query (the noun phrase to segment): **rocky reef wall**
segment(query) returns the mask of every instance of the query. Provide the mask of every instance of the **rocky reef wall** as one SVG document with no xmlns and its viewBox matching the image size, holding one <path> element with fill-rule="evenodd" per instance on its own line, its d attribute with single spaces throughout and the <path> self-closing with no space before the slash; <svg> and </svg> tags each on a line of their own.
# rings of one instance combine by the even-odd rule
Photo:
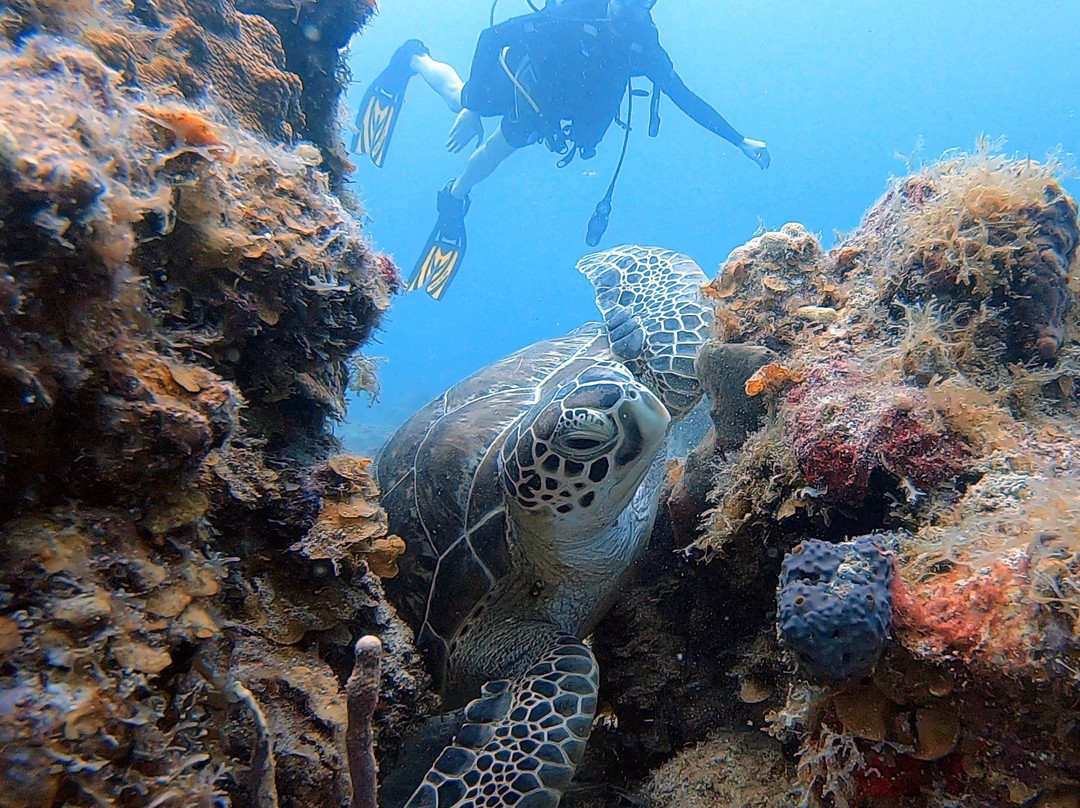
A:
<svg viewBox="0 0 1080 808">
<path fill-rule="evenodd" d="M 1080 796 L 1078 741 L 1080 562 L 1080 328 L 1077 206 L 1056 180 L 1056 164 L 1008 158 L 982 143 L 894 181 L 857 228 L 828 252 L 799 224 L 762 234 L 734 251 L 705 291 L 716 307 L 714 334 L 697 365 L 712 406 L 714 430 L 683 464 L 672 468 L 668 516 L 660 522 L 638 583 L 598 631 L 593 643 L 605 669 L 606 722 L 595 733 L 584 776 L 620 781 L 624 789 L 662 762 L 639 798 L 663 806 L 751 804 L 848 806 L 1073 805 Z M 808 538 L 836 543 L 835 574 L 805 555 Z M 777 630 L 777 588 L 785 555 L 801 589 L 781 592 L 787 621 Z M 878 561 L 843 559 L 844 546 L 882 555 Z M 875 569 L 888 572 L 857 586 L 846 584 Z M 593 805 L 586 784 L 573 804 Z"/>
<path fill-rule="evenodd" d="M 377 628 L 388 648 L 382 721 L 393 726 L 424 696 L 406 638 L 383 604 L 378 574 L 391 574 L 399 542 L 390 536 L 365 461 L 341 455 L 328 425 L 344 414 L 346 385 L 372 383 L 361 354 L 399 282 L 394 265 L 366 242 L 355 210 L 336 195 L 348 166 L 334 122 L 345 73 L 340 48 L 374 10 L 372 2 L 247 3 L 156 0 L 116 3 L 14 0 L 0 17 L 0 807 L 350 805 L 345 684 L 356 637 Z"/>
</svg>

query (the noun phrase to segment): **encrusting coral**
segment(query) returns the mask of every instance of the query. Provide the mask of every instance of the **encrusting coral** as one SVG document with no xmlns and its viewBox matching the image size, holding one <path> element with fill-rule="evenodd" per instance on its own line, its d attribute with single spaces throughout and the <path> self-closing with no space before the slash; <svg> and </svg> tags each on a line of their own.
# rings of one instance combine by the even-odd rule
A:
<svg viewBox="0 0 1080 808">
<path fill-rule="evenodd" d="M 340 455 L 328 422 L 342 414 L 350 371 L 399 283 L 392 261 L 372 251 L 353 212 L 336 196 L 345 167 L 340 137 L 323 120 L 319 139 L 306 141 L 305 64 L 332 68 L 314 79 L 333 118 L 343 73 L 339 47 L 372 10 L 369 4 L 354 5 L 323 44 L 308 39 L 311 57 L 292 71 L 274 19 L 224 2 L 138 2 L 133 5 L 15 0 L 0 17 L 0 692 L 0 807 L 112 806 L 347 805 L 363 790 L 350 787 L 350 764 L 367 734 L 350 724 L 349 699 L 372 703 L 371 679 L 346 690 L 356 637 L 377 629 L 382 639 L 382 741 L 388 746 L 426 698 L 407 634 L 385 606 L 378 574 L 392 575 L 396 540 L 388 536 L 364 459 Z"/>
<path fill-rule="evenodd" d="M 592 646 L 606 673 L 600 697 L 606 702 L 575 791 L 565 798 L 573 806 L 612 804 L 611 785 L 653 805 L 754 803 L 839 807 L 1069 805 L 1080 795 L 1077 755 L 1080 587 L 1080 434 L 1078 293 L 1080 286 L 1077 209 L 1056 178 L 1057 164 L 1009 158 L 984 143 L 972 154 L 953 154 L 893 183 L 856 229 L 827 253 L 800 224 L 759 235 L 734 251 L 705 293 L 717 307 L 713 339 L 698 356 L 698 373 L 712 405 L 713 429 L 682 465 L 669 469 L 669 513 L 661 513 L 638 579 L 597 629 Z M 788 644 L 777 637 L 777 585 L 785 555 L 807 538 L 839 543 L 887 538 L 896 564 L 883 618 L 864 649 L 868 665 L 815 684 L 805 681 Z M 750 727 L 770 732 L 776 747 L 735 750 L 727 736 Z M 758 779 L 772 753 L 791 759 L 795 772 L 772 768 L 772 789 Z M 838 567 L 836 595 L 853 593 L 850 558 Z M 812 642 L 835 646 L 845 638 L 814 632 Z M 810 586 L 827 586 L 829 573 L 814 569 Z M 889 640 L 875 668 L 864 676 L 885 639 Z M 713 772 L 702 771 L 703 754 L 716 761 Z"/>
<path fill-rule="evenodd" d="M 1054 178 L 1055 165 L 1006 158 L 985 143 L 973 154 L 955 154 L 895 183 L 855 230 L 826 255 L 797 224 L 759 237 L 732 254 L 718 279 L 705 289 L 717 305 L 716 339 L 769 346 L 778 354 L 766 385 L 747 379 L 745 393 L 763 395 L 768 409 L 739 452 L 720 463 L 712 508 L 695 543 L 705 554 L 730 560 L 754 541 L 784 552 L 805 535 L 837 541 L 889 529 L 898 540 L 898 575 L 893 591 L 894 648 L 854 702 L 842 689 L 816 691 L 804 708 L 775 713 L 774 730 L 783 737 L 797 726 L 808 798 L 843 807 L 936 794 L 982 805 L 1073 788 L 1080 780 L 1070 726 L 1077 724 L 1080 594 L 1079 424 L 1076 383 L 1080 373 L 1076 297 L 1079 274 L 1077 207 Z M 936 679 L 950 682 L 928 692 L 917 683 Z"/>
</svg>

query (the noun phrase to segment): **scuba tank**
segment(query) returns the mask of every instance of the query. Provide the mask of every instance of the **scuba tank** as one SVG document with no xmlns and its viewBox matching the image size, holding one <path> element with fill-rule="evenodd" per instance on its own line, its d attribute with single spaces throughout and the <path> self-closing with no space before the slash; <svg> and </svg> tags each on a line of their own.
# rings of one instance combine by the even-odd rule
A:
<svg viewBox="0 0 1080 808">
<path fill-rule="evenodd" d="M 544 3 L 542 7 L 537 7 L 533 0 L 526 0 L 530 8 L 535 12 L 539 12 L 545 9 L 550 2 L 553 5 L 558 5 L 561 0 L 544 0 Z M 493 26 L 495 23 L 495 15 L 499 0 L 493 0 L 489 16 L 489 26 Z"/>
</svg>

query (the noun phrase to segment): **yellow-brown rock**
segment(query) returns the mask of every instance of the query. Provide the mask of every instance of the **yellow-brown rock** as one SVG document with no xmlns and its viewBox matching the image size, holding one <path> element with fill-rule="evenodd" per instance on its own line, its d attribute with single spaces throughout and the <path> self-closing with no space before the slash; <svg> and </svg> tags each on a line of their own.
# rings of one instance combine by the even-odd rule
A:
<svg viewBox="0 0 1080 808">
<path fill-rule="evenodd" d="M 320 43 L 304 37 L 307 58 L 288 64 L 301 30 L 269 4 L 237 11 L 230 2 L 170 0 L 125 4 L 14 0 L 0 17 L 0 380 L 0 808 L 100 805 L 250 805 L 266 783 L 251 775 L 260 730 L 231 696 L 246 691 L 273 731 L 264 751 L 277 760 L 281 806 L 340 803 L 349 786 L 344 761 L 342 693 L 356 632 L 384 634 L 386 691 L 396 693 L 382 736 L 388 748 L 423 701 L 423 682 L 404 665 L 410 637 L 383 608 L 379 581 L 362 562 L 388 573 L 395 551 L 384 530 L 339 558 L 338 575 L 290 548 L 309 534 L 326 503 L 340 502 L 349 526 L 369 518 L 331 483 L 326 460 L 338 450 L 327 424 L 343 412 L 348 379 L 398 280 L 366 242 L 357 213 L 337 196 L 346 162 L 333 121 L 342 79 L 340 47 L 372 10 L 368 3 L 321 3 L 317 14 L 337 14 L 335 32 Z M 307 82 L 323 95 L 303 111 Z"/>
</svg>

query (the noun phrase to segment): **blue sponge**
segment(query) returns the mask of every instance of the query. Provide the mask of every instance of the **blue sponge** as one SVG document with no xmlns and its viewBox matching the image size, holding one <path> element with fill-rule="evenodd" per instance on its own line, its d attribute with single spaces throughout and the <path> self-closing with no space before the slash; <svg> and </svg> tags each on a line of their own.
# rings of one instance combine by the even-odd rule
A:
<svg viewBox="0 0 1080 808">
<path fill-rule="evenodd" d="M 872 672 L 889 638 L 891 626 L 894 534 L 872 534 L 842 544 L 806 539 L 786 556 L 782 565 L 778 598 L 778 631 L 780 640 L 796 657 L 802 674 L 814 681 L 836 684 L 863 678 Z"/>
</svg>

